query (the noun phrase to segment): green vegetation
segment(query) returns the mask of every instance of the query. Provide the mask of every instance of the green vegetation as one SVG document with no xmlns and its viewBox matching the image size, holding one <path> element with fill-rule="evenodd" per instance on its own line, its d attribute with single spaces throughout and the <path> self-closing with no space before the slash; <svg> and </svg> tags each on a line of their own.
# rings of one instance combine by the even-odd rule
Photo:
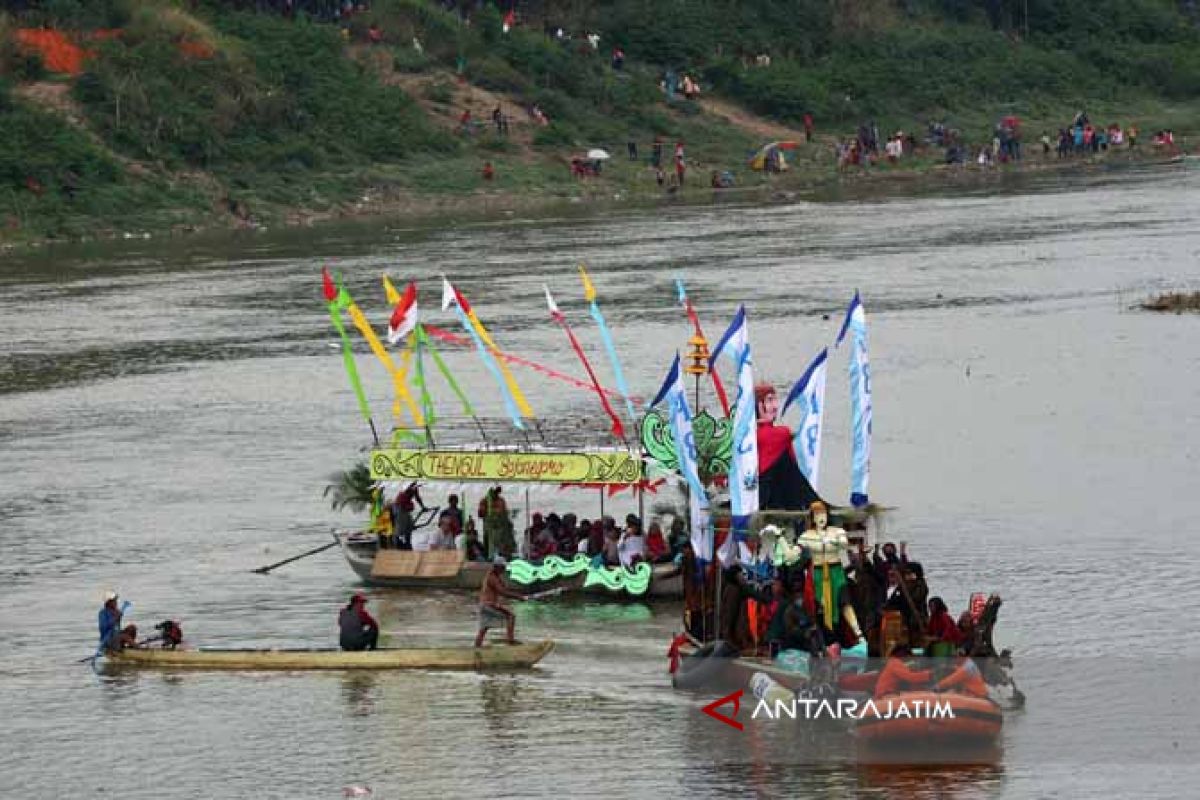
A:
<svg viewBox="0 0 1200 800">
<path fill-rule="evenodd" d="M 321 16 L 336 3 L 296 1 L 297 17 L 243 10 L 271 3 L 149 0 L 27 0 L 16 17 L 0 18 L 0 239 L 275 219 L 294 209 L 341 209 L 371 188 L 386 192 L 448 195 L 487 190 L 559 196 L 654 189 L 645 161 L 653 137 L 683 140 L 704 184 L 707 170 L 735 166 L 771 135 L 769 126 L 726 122 L 702 107 L 715 96 L 792 127 L 808 112 L 826 137 L 874 119 L 882 130 L 921 130 L 928 120 L 944 120 L 977 141 L 987 139 L 999 114 L 1019 113 L 1033 130 L 1054 129 L 1083 108 L 1098 122 L 1135 120 L 1143 127 L 1200 128 L 1200 25 L 1194 1 L 1150 0 L 606 0 L 590 3 L 525 0 L 517 26 L 505 34 L 496 4 L 459 3 L 473 13 L 470 22 L 430 0 L 377 0 L 342 27 Z M 48 74 L 41 55 L 15 45 L 15 28 L 40 26 L 76 32 L 91 56 L 78 78 Z M 478 131 L 464 137 L 456 120 L 473 93 L 502 105 L 521 127 L 510 138 L 497 135 L 477 104 Z M 566 163 L 570 155 L 592 145 L 608 148 L 615 156 L 599 181 L 572 181 Z M 687 72 L 705 87 L 701 103 L 666 97 L 659 85 L 665 74 Z M 803 150 L 799 172 L 812 177 L 834 174 L 828 147 Z M 625 162 L 624 143 L 640 142 L 642 162 Z M 626 52 L 624 69 L 613 70 L 608 55 L 615 45 Z M 496 166 L 496 179 L 483 186 L 479 168 L 486 159 Z M 524 113 L 536 105 L 551 122 L 535 126 Z M 92 40 L 87 32 L 119 27 L 120 36 Z M 603 37 L 595 52 L 582 36 L 593 30 Z M 371 25 L 382 31 L 382 43 L 367 45 Z M 572 37 L 563 42 L 544 32 L 560 27 Z M 740 183 L 763 180 L 743 173 Z"/>
</svg>

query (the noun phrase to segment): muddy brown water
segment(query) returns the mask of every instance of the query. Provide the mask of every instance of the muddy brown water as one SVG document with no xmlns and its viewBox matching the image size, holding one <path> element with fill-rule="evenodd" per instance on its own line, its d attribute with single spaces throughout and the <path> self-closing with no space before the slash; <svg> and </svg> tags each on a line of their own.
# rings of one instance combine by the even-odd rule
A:
<svg viewBox="0 0 1200 800">
<path fill-rule="evenodd" d="M 1073 178 L 1049 177 L 957 194 L 755 207 L 720 205 L 414 228 L 379 222 L 290 231 L 58 247 L 0 255 L 0 621 L 1 797 L 339 797 L 348 785 L 370 786 L 376 797 L 439 796 L 1186 797 L 1200 784 L 1197 711 L 1200 576 L 1200 317 L 1132 313 L 1127 307 L 1155 291 L 1200 287 L 1200 170 L 1194 161 Z M 989 766 L 910 769 L 859 764 L 852 747 L 813 742 L 778 722 L 735 731 L 699 713 L 704 699 L 670 690 L 664 653 L 680 612 L 677 604 L 538 603 L 518 607 L 520 636 L 560 642 L 541 668 L 527 674 L 229 674 L 97 673 L 76 661 L 91 652 L 101 591 L 118 585 L 143 627 L 173 616 L 196 643 L 316 646 L 332 642 L 337 607 L 358 584 L 335 550 L 259 576 L 250 569 L 316 545 L 347 517 L 331 512 L 320 494 L 328 473 L 349 463 L 367 441 L 320 297 L 319 267 L 331 263 L 375 321 L 386 319 L 378 273 L 421 280 L 426 319 L 453 327 L 437 306 L 440 273 L 453 276 L 505 349 L 580 373 L 545 311 L 540 287 L 548 282 L 605 376 L 609 375 L 573 271 L 579 260 L 590 265 L 635 393 L 649 395 L 689 333 L 674 302 L 674 276 L 683 276 L 714 340 L 740 301 L 747 303 L 759 375 L 781 385 L 796 378 L 819 347 L 833 340 L 847 298 L 860 288 L 869 314 L 876 415 L 871 497 L 897 507 L 887 530 L 925 564 L 931 587 L 957 613 L 973 590 L 1004 595 L 998 640 L 1012 649 L 1028 708 L 1007 718 L 1000 757 Z M 390 641 L 469 641 L 474 603 L 465 595 L 368 591 Z M 822 492 L 843 500 L 849 481 L 844 353 L 831 367 Z M 540 416 L 598 412 L 586 392 L 517 371 Z M 451 351 L 447 358 L 487 414 L 502 413 L 491 383 L 470 353 Z M 386 377 L 364 348 L 358 362 L 378 417 L 388 417 Z M 594 515 L 592 497 L 555 501 Z"/>
</svg>

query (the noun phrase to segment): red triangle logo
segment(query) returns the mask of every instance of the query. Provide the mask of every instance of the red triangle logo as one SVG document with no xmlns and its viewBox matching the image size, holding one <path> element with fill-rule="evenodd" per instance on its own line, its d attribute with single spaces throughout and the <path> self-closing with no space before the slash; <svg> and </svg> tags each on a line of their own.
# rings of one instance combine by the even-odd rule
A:
<svg viewBox="0 0 1200 800">
<path fill-rule="evenodd" d="M 740 731 L 744 729 L 744 725 L 735 719 L 740 707 L 740 700 L 744 690 L 739 690 L 729 695 L 720 698 L 705 706 L 701 710 L 706 714 L 721 722 L 729 725 Z M 727 716 L 716 709 L 729 703 L 733 703 L 733 716 Z"/>
</svg>

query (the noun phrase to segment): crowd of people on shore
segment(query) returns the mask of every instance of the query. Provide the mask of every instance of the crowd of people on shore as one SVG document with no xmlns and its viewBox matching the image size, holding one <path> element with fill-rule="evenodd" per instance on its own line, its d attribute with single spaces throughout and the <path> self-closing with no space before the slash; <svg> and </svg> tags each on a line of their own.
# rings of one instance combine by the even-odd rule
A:
<svg viewBox="0 0 1200 800">
<path fill-rule="evenodd" d="M 964 141 L 960 132 L 942 122 L 930 122 L 925 138 L 920 142 L 913 133 L 897 131 L 883 139 L 874 120 L 862 125 L 853 136 L 839 140 L 834 144 L 835 158 L 839 172 L 851 167 L 867 168 L 884 160 L 893 165 L 927 148 L 940 148 L 943 152 L 943 163 L 951 165 L 973 164 L 985 168 L 1022 161 L 1024 157 L 1021 119 L 1009 114 L 996 123 L 990 140 L 973 146 Z M 1069 125 L 1058 129 L 1057 134 L 1042 133 L 1038 141 L 1044 159 L 1054 154 L 1060 159 L 1078 156 L 1095 156 L 1113 149 L 1136 149 L 1139 141 L 1139 132 L 1135 123 L 1124 126 L 1115 121 L 1105 126 L 1093 125 L 1086 112 L 1079 111 Z M 1168 129 L 1156 131 L 1152 145 L 1167 152 L 1175 152 L 1174 133 Z"/>
</svg>

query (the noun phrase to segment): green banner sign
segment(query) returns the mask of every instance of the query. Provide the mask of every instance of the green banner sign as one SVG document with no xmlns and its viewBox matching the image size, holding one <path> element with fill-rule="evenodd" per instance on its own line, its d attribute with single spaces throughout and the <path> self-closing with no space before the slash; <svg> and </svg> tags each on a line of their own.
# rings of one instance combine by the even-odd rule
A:
<svg viewBox="0 0 1200 800">
<path fill-rule="evenodd" d="M 578 453 L 526 452 L 478 452 L 421 450 L 402 448 L 387 448 L 372 451 L 370 462 L 371 478 L 375 480 L 404 480 L 571 483 L 621 485 L 636 484 L 642 477 L 641 459 L 628 452 L 582 452 Z"/>
</svg>

